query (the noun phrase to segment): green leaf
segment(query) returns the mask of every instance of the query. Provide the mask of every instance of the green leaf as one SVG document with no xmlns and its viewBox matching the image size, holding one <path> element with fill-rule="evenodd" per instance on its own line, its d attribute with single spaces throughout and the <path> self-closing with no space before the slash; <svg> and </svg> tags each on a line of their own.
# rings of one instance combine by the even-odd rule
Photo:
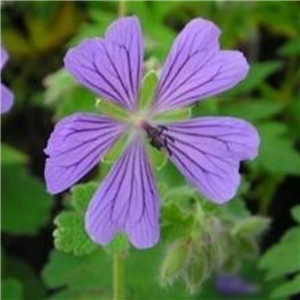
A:
<svg viewBox="0 0 300 300">
<path fill-rule="evenodd" d="M 274 299 L 275 298 L 286 296 L 290 296 L 294 294 L 299 293 L 300 289 L 300 277 L 299 242 L 300 230 L 300 226 L 298 225 L 288 230 L 278 243 L 276 244 L 265 253 L 260 260 L 259 267 L 267 271 L 266 275 L 266 279 L 269 280 L 279 278 L 283 279 L 286 281 L 284 284 L 278 285 L 275 287 L 271 295 Z M 292 213 L 294 218 L 298 220 L 299 214 L 299 205 L 292 209 Z M 293 279 L 289 279 L 291 275 L 295 275 Z"/>
<path fill-rule="evenodd" d="M 299 251 L 299 245 L 300 227 L 294 230 L 289 232 L 282 238 L 280 242 L 267 251 L 262 258 L 260 262 L 259 267 L 267 270 L 267 279 L 277 278 L 286 274 L 292 274 L 292 273 L 300 270 Z"/>
<path fill-rule="evenodd" d="M 27 171 L 23 165 L 15 164 L 4 164 L 2 167 L 2 176 L 1 180 L 2 186 L 1 197 L 2 207 L 2 221 L 1 219 L 2 230 L 11 234 L 20 234 L 29 235 L 36 234 L 40 228 L 46 224 L 49 220 L 52 203 L 52 198 L 46 193 L 44 185 L 37 179 L 29 175 Z"/>
<path fill-rule="evenodd" d="M 295 221 L 298 221 L 296 222 L 300 223 L 300 205 L 293 207 L 292 210 L 292 215 Z"/>
<path fill-rule="evenodd" d="M 7 280 L 3 280 L 1 284 L 1 299 L 6 300 L 19 300 L 23 299 L 22 295 L 23 291 L 22 284 L 18 281 L 14 279 L 5 279 Z"/>
<path fill-rule="evenodd" d="M 71 300 L 93 299 L 94 295 L 97 294 L 97 299 L 111 299 L 112 281 L 112 262 L 110 257 L 103 250 L 99 249 L 88 255 L 79 257 L 57 251 L 53 251 L 50 256 L 49 261 L 42 272 L 42 276 L 48 287 L 54 289 L 61 289 L 56 298 L 54 294 L 52 299 Z M 179 283 L 165 290 L 159 286 L 157 280 L 157 272 L 162 254 L 162 248 L 159 246 L 151 249 L 142 251 L 134 250 L 130 251 L 129 257 L 125 259 L 126 267 L 126 293 L 130 299 L 141 299 L 145 300 L 162 299 L 192 299 L 186 293 L 185 288 Z"/>
<path fill-rule="evenodd" d="M 46 88 L 44 95 L 45 104 L 52 104 L 58 101 L 61 101 L 69 93 L 75 88 L 78 86 L 76 82 L 70 73 L 69 73 L 64 69 L 60 69 L 60 70 L 47 76 L 44 81 L 44 84 Z"/>
<path fill-rule="evenodd" d="M 252 122 L 254 122 L 265 119 L 270 118 L 275 115 L 282 111 L 284 107 L 283 103 L 274 101 L 264 100 L 259 100 L 253 101 L 255 100 L 245 100 L 237 102 L 237 101 L 228 102 L 228 101 L 220 103 L 220 115 L 228 115 L 236 117 L 243 118 Z"/>
<path fill-rule="evenodd" d="M 42 280 L 38 277 L 30 266 L 20 259 L 16 257 L 12 257 L 2 254 L 2 276 L 7 280 L 17 280 L 22 286 L 22 295 L 25 300 L 29 300 L 33 299 L 38 300 L 42 299 L 45 295 L 46 290 Z"/>
<path fill-rule="evenodd" d="M 107 294 L 110 289 L 111 275 L 111 271 L 109 259 L 105 252 L 99 249 L 88 255 L 82 256 L 75 256 L 61 252 L 53 251 L 50 256 L 49 262 L 44 269 L 42 273 L 43 278 L 48 287 L 53 288 L 60 288 L 65 286 L 71 289 L 83 292 L 85 290 L 94 289 L 102 287 Z"/>
<path fill-rule="evenodd" d="M 62 212 L 55 218 L 54 223 L 57 227 L 53 233 L 55 246 L 57 249 L 63 251 L 67 253 L 72 253 L 75 255 L 84 255 L 93 252 L 97 248 L 96 244 L 91 241 L 87 235 L 84 228 L 84 220 L 81 215 L 73 212 Z"/>
<path fill-rule="evenodd" d="M 14 148 L 4 143 L 1 143 L 1 165 L 6 164 L 17 163 L 17 164 L 26 162 L 26 156 L 22 153 Z"/>
<path fill-rule="evenodd" d="M 261 143 L 258 157 L 250 165 L 251 168 L 260 167 L 269 172 L 276 174 L 285 174 L 300 175 L 300 166 L 299 153 L 294 147 L 291 139 L 287 135 L 287 129 L 286 125 L 282 123 L 272 122 L 267 122 L 261 124 L 257 126 L 259 132 Z"/>
<path fill-rule="evenodd" d="M 280 297 L 296 295 L 296 294 L 300 294 L 300 274 L 298 274 L 291 280 L 281 285 L 275 289 L 271 295 L 272 298 L 276 298 Z"/>
<path fill-rule="evenodd" d="M 71 192 L 71 208 L 67 211 L 63 211 L 55 218 L 54 223 L 57 226 L 53 234 L 54 238 L 54 244 L 57 249 L 67 253 L 71 253 L 75 255 L 85 255 L 90 253 L 97 249 L 97 245 L 89 238 L 85 230 L 84 217 L 87 206 L 96 190 L 98 185 L 95 183 L 89 183 L 75 186 Z"/>
<path fill-rule="evenodd" d="M 66 92 L 65 96 L 60 98 L 60 101 L 55 103 L 57 107 L 56 112 L 56 117 L 60 119 L 61 118 L 65 117 L 77 112 L 88 112 L 95 113 L 96 111 L 96 102 L 95 97 L 88 89 L 81 87 L 77 87 L 71 90 L 67 93 Z"/>
<path fill-rule="evenodd" d="M 235 88 L 228 92 L 227 94 L 231 96 L 235 95 L 244 94 L 253 90 L 257 88 L 262 84 L 263 84 L 266 79 L 280 69 L 282 65 L 281 62 L 275 61 L 268 61 L 270 62 L 266 62 L 252 63 L 250 69 L 249 73 L 245 80 Z"/>
<path fill-rule="evenodd" d="M 278 53 L 283 56 L 295 56 L 300 54 L 300 39 L 299 37 L 295 37 L 295 38 L 291 40 L 287 43 L 282 46 L 279 50 Z"/>
</svg>

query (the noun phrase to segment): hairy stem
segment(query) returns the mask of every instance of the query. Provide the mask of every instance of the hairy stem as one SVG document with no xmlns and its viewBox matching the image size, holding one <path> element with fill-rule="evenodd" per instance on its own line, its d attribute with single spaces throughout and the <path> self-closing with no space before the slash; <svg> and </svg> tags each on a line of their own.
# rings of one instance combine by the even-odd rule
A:
<svg viewBox="0 0 300 300">
<path fill-rule="evenodd" d="M 125 276 L 124 255 L 121 253 L 117 252 L 113 254 L 113 300 L 124 300 L 125 298 L 125 281 L 124 283 Z"/>
</svg>

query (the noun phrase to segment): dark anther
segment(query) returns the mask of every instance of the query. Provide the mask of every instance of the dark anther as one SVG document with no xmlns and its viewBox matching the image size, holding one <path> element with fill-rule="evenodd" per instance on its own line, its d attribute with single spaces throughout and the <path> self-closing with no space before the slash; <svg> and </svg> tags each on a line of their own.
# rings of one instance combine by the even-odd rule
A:
<svg viewBox="0 0 300 300">
<path fill-rule="evenodd" d="M 143 128 L 146 132 L 151 145 L 160 151 L 162 148 L 166 149 L 169 155 L 172 156 L 172 152 L 169 146 L 170 142 L 174 143 L 174 138 L 170 136 L 170 135 L 166 133 L 169 129 L 165 126 L 161 125 L 159 125 L 156 127 L 152 126 L 144 121 L 143 126 Z"/>
</svg>

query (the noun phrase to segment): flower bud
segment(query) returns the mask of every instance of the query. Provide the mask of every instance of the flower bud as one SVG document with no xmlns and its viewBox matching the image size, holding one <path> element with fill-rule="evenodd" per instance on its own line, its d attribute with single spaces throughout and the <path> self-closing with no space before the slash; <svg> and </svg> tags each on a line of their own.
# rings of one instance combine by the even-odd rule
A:
<svg viewBox="0 0 300 300">
<path fill-rule="evenodd" d="M 209 263 L 206 255 L 204 251 L 202 252 L 195 252 L 189 261 L 184 273 L 184 278 L 186 285 L 188 289 L 191 294 L 195 294 L 199 289 L 204 280 L 205 280 L 209 277 L 210 273 Z"/>
<path fill-rule="evenodd" d="M 267 218 L 258 216 L 253 216 L 243 220 L 235 225 L 230 233 L 234 236 L 242 235 L 246 235 L 257 236 L 264 232 L 269 226 L 271 221 Z"/>
<path fill-rule="evenodd" d="M 189 254 L 189 245 L 187 240 L 179 240 L 174 243 L 167 249 L 166 254 L 161 266 L 160 275 L 160 281 L 163 286 L 172 283 L 174 279 L 178 278 L 187 263 L 188 258 Z"/>
</svg>

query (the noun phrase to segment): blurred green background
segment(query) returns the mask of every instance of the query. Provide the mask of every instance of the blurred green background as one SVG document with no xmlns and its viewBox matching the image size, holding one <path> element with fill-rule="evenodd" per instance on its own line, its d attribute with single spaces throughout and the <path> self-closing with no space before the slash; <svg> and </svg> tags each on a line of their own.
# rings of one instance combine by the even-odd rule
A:
<svg viewBox="0 0 300 300">
<path fill-rule="evenodd" d="M 299 211 L 291 215 L 291 210 L 299 203 L 300 167 L 300 112 L 299 85 L 300 27 L 299 2 L 271 1 L 264 2 L 194 1 L 138 1 L 121 3 L 110 1 L 39 1 L 35 2 L 1 1 L 1 45 L 7 49 L 10 59 L 1 75 L 3 80 L 15 94 L 15 102 L 11 111 L 2 116 L 1 174 L 2 286 L 2 300 L 37 299 L 109 299 L 111 292 L 111 267 L 109 256 L 88 250 L 86 256 L 75 256 L 73 250 L 67 251 L 54 250 L 53 237 L 54 217 L 66 209 L 65 195 L 53 197 L 46 193 L 43 178 L 44 160 L 43 149 L 56 121 L 76 111 L 95 111 L 95 95 L 78 85 L 63 69 L 63 57 L 68 48 L 85 38 L 102 35 L 109 23 L 116 19 L 120 14 L 137 15 L 141 22 L 144 34 L 146 69 L 160 69 L 176 35 L 192 18 L 201 17 L 211 19 L 222 29 L 221 44 L 223 48 L 242 50 L 252 66 L 246 80 L 231 91 L 195 105 L 192 109 L 193 116 L 210 115 L 236 116 L 252 122 L 258 129 L 261 139 L 260 154 L 256 160 L 241 169 L 245 176 L 243 191 L 239 197 L 251 213 L 271 218 L 271 227 L 259 241 L 259 253 L 274 251 L 264 262 L 259 262 L 259 254 L 254 259 L 254 264 L 241 270 L 249 279 L 260 285 L 261 291 L 258 295 L 226 298 L 215 290 L 212 276 L 195 295 L 190 295 L 180 280 L 171 287 L 163 288 L 159 286 L 159 268 L 165 252 L 163 241 L 157 248 L 143 252 L 132 251 L 127 264 L 127 299 L 206 299 L 269 299 L 277 283 L 284 282 L 294 286 L 275 293 L 275 298 L 286 299 L 300 291 L 295 287 L 300 281 L 299 273 L 300 267 L 300 241 L 296 234 L 289 234 L 288 243 L 281 239 L 286 233 L 299 228 Z M 167 166 L 159 178 L 172 185 L 183 183 L 171 166 Z M 265 274 L 256 265 L 271 272 L 270 280 L 266 280 Z M 289 261 L 280 261 L 282 257 L 289 257 Z M 80 224 L 82 216 L 78 214 Z"/>
</svg>

